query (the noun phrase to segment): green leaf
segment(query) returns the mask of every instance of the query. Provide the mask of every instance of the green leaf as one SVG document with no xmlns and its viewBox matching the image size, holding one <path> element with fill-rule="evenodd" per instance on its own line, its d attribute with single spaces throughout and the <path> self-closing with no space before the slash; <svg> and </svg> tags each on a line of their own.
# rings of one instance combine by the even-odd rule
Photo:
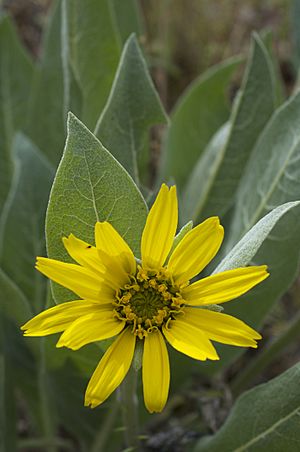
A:
<svg viewBox="0 0 300 452">
<path fill-rule="evenodd" d="M 259 250 L 263 243 L 268 237 L 272 230 L 280 219 L 290 210 L 300 205 L 300 201 L 296 201 L 283 204 L 270 212 L 251 228 L 226 256 L 214 271 L 214 273 L 218 273 L 229 270 L 245 266 L 249 264 Z"/>
<path fill-rule="evenodd" d="M 260 36 L 268 52 L 273 68 L 274 77 L 275 99 L 275 106 L 278 107 L 283 103 L 286 97 L 285 92 L 285 87 L 283 81 L 279 64 L 278 56 L 275 49 L 274 42 L 274 35 L 272 29 L 267 29 L 260 32 Z"/>
<path fill-rule="evenodd" d="M 111 86 L 120 55 L 121 43 L 120 37 L 116 26 L 115 19 L 112 14 L 110 0 L 89 0 L 87 3 L 80 0 L 71 0 L 67 2 L 68 7 L 70 42 L 70 58 L 75 77 L 82 92 L 83 100 L 81 119 L 87 126 L 93 129 L 107 99 Z"/>
<path fill-rule="evenodd" d="M 68 121 L 68 136 L 63 157 L 54 182 L 50 198 L 47 216 L 46 228 L 47 244 L 49 257 L 65 261 L 71 261 L 62 245 L 62 237 L 72 233 L 90 243 L 94 243 L 94 226 L 97 221 L 107 220 L 113 225 L 129 244 L 137 257 L 139 258 L 140 240 L 147 213 L 147 208 L 143 198 L 133 181 L 124 169 L 102 145 L 98 140 L 74 115 L 70 114 Z M 55 302 L 62 302 L 70 299 L 70 293 L 57 286 L 53 285 Z"/>
<path fill-rule="evenodd" d="M 260 138 L 247 167 L 237 195 L 236 209 L 232 221 L 227 249 L 228 250 L 264 215 L 272 209 L 284 202 L 300 199 L 300 172 L 298 163 L 300 158 L 300 135 L 298 126 L 300 119 L 300 93 L 288 101 L 279 109 L 275 113 Z M 300 229 L 300 209 L 297 207 L 289 212 L 281 219 L 253 258 L 252 263 L 268 265 L 270 273 L 269 279 L 247 294 L 239 301 L 232 301 L 225 311 L 241 317 L 254 326 L 260 325 L 268 312 L 281 295 L 287 290 L 297 276 L 299 267 Z M 226 352 L 226 356 L 230 359 L 237 353 Z"/>
<path fill-rule="evenodd" d="M 194 222 L 190 221 L 184 225 L 177 234 L 174 238 L 172 247 L 169 253 L 170 256 L 174 250 L 184 237 L 193 227 L 193 223 Z"/>
<path fill-rule="evenodd" d="M 202 439 L 195 448 L 195 452 L 247 452 L 284 451 L 295 452 L 299 451 L 300 433 L 299 427 L 300 403 L 299 381 L 300 375 L 300 364 L 297 364 L 281 375 L 266 383 L 258 386 L 247 392 L 238 399 L 225 423 L 214 436 Z"/>
<path fill-rule="evenodd" d="M 166 179 L 171 177 L 175 179 L 177 185 L 182 188 L 188 179 L 193 168 L 208 142 L 219 127 L 228 119 L 229 111 L 228 88 L 229 82 L 235 70 L 241 62 L 241 58 L 232 58 L 210 69 L 194 82 L 181 97 L 178 101 L 171 115 L 171 124 L 167 135 L 163 158 L 163 177 Z"/>
<path fill-rule="evenodd" d="M 223 157 L 223 150 L 228 139 L 231 128 L 230 122 L 223 125 L 213 136 L 206 149 L 194 168 L 183 192 L 180 213 L 180 218 L 183 223 L 192 218 L 193 221 L 197 221 L 198 216 L 205 203 L 213 184 L 219 168 L 220 162 Z M 204 186 L 199 191 L 199 184 Z"/>
<path fill-rule="evenodd" d="M 14 28 L 9 18 L 4 16 L 0 18 L 0 158 L 1 162 L 0 169 L 0 211 L 1 211 L 9 190 L 12 175 L 11 144 L 15 130 L 24 128 L 28 104 L 28 91 L 30 87 L 33 71 L 33 66 L 21 44 Z"/>
<path fill-rule="evenodd" d="M 299 131 L 300 111 L 300 93 L 282 106 L 273 116 L 259 140 L 248 165 L 237 195 L 237 201 L 235 213 L 233 217 L 227 249 L 229 250 L 259 219 L 273 208 L 284 202 L 300 199 L 300 172 L 298 163 L 300 158 L 300 135 Z M 268 280 L 243 297 L 241 303 L 232 302 L 229 306 L 229 312 L 242 316 L 254 325 L 260 325 L 266 314 L 276 301 L 288 288 L 297 276 L 299 267 L 300 229 L 300 209 L 296 208 L 290 211 L 281 219 L 253 259 L 255 263 L 264 263 L 269 266 L 270 274 Z"/>
<path fill-rule="evenodd" d="M 300 168 L 299 164 L 300 156 L 300 133 L 299 129 L 300 113 L 300 94 L 298 93 L 276 111 L 257 143 L 246 170 L 237 194 L 236 210 L 232 221 L 231 236 L 229 247 L 241 237 L 267 212 L 284 202 L 298 200 L 300 196 Z"/>
<path fill-rule="evenodd" d="M 23 134 L 17 134 L 13 144 L 13 154 L 15 161 L 15 171 L 14 178 L 3 216 L 2 232 L 1 266 L 4 271 L 21 290 L 33 306 L 39 308 L 44 301 L 44 285 L 38 272 L 34 268 L 36 255 L 45 254 L 44 224 L 45 212 L 53 175 L 53 170 L 38 149 Z"/>
<path fill-rule="evenodd" d="M 111 10 L 118 29 L 122 44 L 124 44 L 130 35 L 134 32 L 139 36 L 143 33 L 143 23 L 142 25 L 140 6 L 137 0 L 111 0 Z"/>
<path fill-rule="evenodd" d="M 300 60 L 300 32 L 299 28 L 300 6 L 300 0 L 292 0 L 291 5 L 291 27 L 293 42 L 294 63 L 296 67 L 296 68 L 299 72 Z"/>
<path fill-rule="evenodd" d="M 113 85 L 108 101 L 101 115 L 97 124 L 95 133 L 103 144 L 126 169 L 137 183 L 139 180 L 139 175 L 138 162 L 144 149 L 149 129 L 154 124 L 167 122 L 167 118 L 147 69 L 145 61 L 134 35 L 132 35 L 125 44 Z"/>
<path fill-rule="evenodd" d="M 184 196 L 185 201 L 189 198 L 198 199 L 197 206 L 193 213 L 192 218 L 202 219 L 214 215 L 223 216 L 233 204 L 235 192 L 238 186 L 246 164 L 259 134 L 263 129 L 274 110 L 274 93 L 272 68 L 270 59 L 259 37 L 254 35 L 253 42 L 240 94 L 234 105 L 230 121 L 231 127 L 226 141 L 222 148 L 217 150 L 212 172 L 211 169 L 212 159 L 206 155 L 211 153 L 211 149 L 208 147 L 198 165 L 202 165 L 202 172 L 210 175 L 199 180 L 198 186 L 188 186 Z"/>
<path fill-rule="evenodd" d="M 61 30 L 61 10 L 59 1 L 55 1 L 53 7 L 50 19 L 44 35 L 42 59 L 39 66 L 37 66 L 32 89 L 29 115 L 26 133 L 38 147 L 48 158 L 50 162 L 56 165 L 61 157 L 65 135 L 65 124 L 66 118 L 64 104 L 65 95 L 64 90 L 64 83 L 62 57 Z"/>
</svg>

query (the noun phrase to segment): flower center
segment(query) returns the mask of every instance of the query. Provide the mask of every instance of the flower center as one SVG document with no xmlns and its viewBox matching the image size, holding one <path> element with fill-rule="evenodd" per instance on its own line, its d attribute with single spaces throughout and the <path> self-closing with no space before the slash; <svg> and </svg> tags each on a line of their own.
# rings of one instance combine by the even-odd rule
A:
<svg viewBox="0 0 300 452">
<path fill-rule="evenodd" d="M 131 277 L 131 283 L 126 285 L 117 293 L 114 312 L 119 319 L 124 320 L 129 324 L 132 325 L 133 333 L 141 339 L 153 331 L 160 328 L 163 324 L 167 324 L 170 320 L 175 318 L 182 310 L 181 308 L 184 303 L 180 293 L 180 289 L 174 285 L 164 272 L 154 272 L 146 271 L 139 265 L 138 271 L 135 277 Z"/>
</svg>

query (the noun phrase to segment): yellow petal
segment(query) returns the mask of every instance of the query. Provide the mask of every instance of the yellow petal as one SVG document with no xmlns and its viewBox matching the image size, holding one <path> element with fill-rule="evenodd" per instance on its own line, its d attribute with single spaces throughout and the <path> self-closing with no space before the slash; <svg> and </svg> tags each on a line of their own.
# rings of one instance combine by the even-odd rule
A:
<svg viewBox="0 0 300 452">
<path fill-rule="evenodd" d="M 222 243 L 224 232 L 223 227 L 220 225 L 218 217 L 211 217 L 206 220 L 188 232 L 180 242 L 173 252 L 168 263 L 168 268 L 173 275 L 174 281 L 178 284 L 188 281 L 201 272 L 214 257 L 218 251 Z"/>
<path fill-rule="evenodd" d="M 99 257 L 97 249 L 93 246 L 77 238 L 72 234 L 70 234 L 69 237 L 63 237 L 63 242 L 65 247 L 69 254 L 76 262 L 85 267 L 101 275 L 103 272 L 103 265 Z"/>
<path fill-rule="evenodd" d="M 106 302 L 112 302 L 114 295 L 114 290 L 106 284 L 101 278 L 96 276 L 95 273 L 88 269 L 75 264 L 66 263 L 51 259 L 40 257 L 38 257 L 36 267 L 40 272 L 52 280 L 74 292 L 82 298 Z"/>
<path fill-rule="evenodd" d="M 177 350 L 195 359 L 204 361 L 205 359 L 218 360 L 219 358 L 215 349 L 207 337 L 202 331 L 186 322 L 184 316 L 170 322 L 167 329 L 164 325 L 163 328 L 163 333 L 170 344 Z"/>
<path fill-rule="evenodd" d="M 136 337 L 128 327 L 124 332 L 122 332 L 110 347 L 106 351 L 91 378 L 88 385 L 85 396 L 85 406 L 90 406 L 93 408 L 104 402 L 121 383 L 129 370 L 133 357 Z"/>
<path fill-rule="evenodd" d="M 143 364 L 142 370 L 143 374 L 143 387 L 145 406 L 150 413 L 162 411 L 166 403 L 168 397 L 170 378 L 169 358 L 167 349 L 164 338 L 159 331 L 148 334 L 144 341 Z"/>
<path fill-rule="evenodd" d="M 111 256 L 117 256 L 124 270 L 128 274 L 135 274 L 136 268 L 136 263 L 134 255 L 132 251 L 128 245 L 125 241 L 109 222 L 105 221 L 106 222 L 97 222 L 95 226 L 95 236 L 96 246 L 98 250 L 107 254 Z"/>
<path fill-rule="evenodd" d="M 105 281 L 112 287 L 117 290 L 121 287 L 130 282 L 129 275 L 124 269 L 123 263 L 120 256 L 112 256 L 100 250 L 99 249 L 98 254 L 102 262 L 104 270 L 103 277 L 104 281 Z"/>
<path fill-rule="evenodd" d="M 177 202 L 176 187 L 172 186 L 170 189 L 164 184 L 163 184 L 153 205 L 148 215 L 145 227 L 142 236 L 141 247 L 142 263 L 145 268 L 154 269 L 160 268 L 164 263 L 171 249 L 176 231 L 178 219 L 178 207 Z"/>
<path fill-rule="evenodd" d="M 261 339 L 261 335 L 253 329 L 240 320 L 227 314 L 216 312 L 207 309 L 195 308 L 184 308 L 185 315 L 184 316 L 186 322 L 202 330 L 207 336 L 211 340 L 230 345 L 257 348 L 256 340 Z"/>
<path fill-rule="evenodd" d="M 30 336 L 42 336 L 56 333 L 64 331 L 65 329 L 81 316 L 84 316 L 97 310 L 99 305 L 94 302 L 92 302 L 85 300 L 79 300 L 77 301 L 72 301 L 60 304 L 44 311 L 37 315 L 22 326 L 21 329 L 25 331 L 23 335 Z"/>
<path fill-rule="evenodd" d="M 194 283 L 182 290 L 182 294 L 188 305 L 197 306 L 213 304 L 219 304 L 231 300 L 240 296 L 268 277 L 267 266 L 263 265 L 264 266 L 256 266 L 240 268 L 219 273 L 202 279 Z"/>
<path fill-rule="evenodd" d="M 73 350 L 76 350 L 89 343 L 104 340 L 115 336 L 121 332 L 125 326 L 125 322 L 113 317 L 113 306 L 108 304 L 106 309 L 98 309 L 97 311 L 79 318 L 68 327 L 61 336 L 56 346 L 61 347 L 65 346 Z"/>
</svg>

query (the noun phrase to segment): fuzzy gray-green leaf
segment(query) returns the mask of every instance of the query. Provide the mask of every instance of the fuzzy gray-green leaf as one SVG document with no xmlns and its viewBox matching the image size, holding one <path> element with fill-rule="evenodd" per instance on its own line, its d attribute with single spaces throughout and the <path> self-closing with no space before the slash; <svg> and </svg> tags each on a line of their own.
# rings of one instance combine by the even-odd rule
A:
<svg viewBox="0 0 300 452">
<path fill-rule="evenodd" d="M 96 221 L 109 221 L 129 244 L 137 257 L 139 256 L 140 240 L 147 214 L 147 208 L 143 198 L 133 181 L 126 171 L 102 145 L 98 140 L 74 115 L 70 114 L 68 121 L 68 136 L 63 157 L 58 170 L 52 190 L 48 209 L 46 230 L 48 251 L 49 257 L 65 261 L 69 259 L 62 243 L 62 237 L 72 233 L 89 243 L 94 243 L 94 228 Z M 70 298 L 70 294 L 57 286 L 53 286 L 55 298 L 57 302 L 65 301 Z"/>
<path fill-rule="evenodd" d="M 280 206 L 270 212 L 257 223 L 253 226 L 225 257 L 215 270 L 214 273 L 218 273 L 229 270 L 245 266 L 249 264 L 259 250 L 265 240 L 266 240 L 278 221 L 291 209 L 297 207 L 300 203 L 300 201 L 286 203 Z"/>
<path fill-rule="evenodd" d="M 276 111 L 258 141 L 247 167 L 237 194 L 236 208 L 229 231 L 229 238 L 226 248 L 229 258 L 225 258 L 224 262 L 232 260 L 230 255 L 235 253 L 233 246 L 252 228 L 257 229 L 255 225 L 258 220 L 275 208 L 277 212 L 285 206 L 277 207 L 283 203 L 297 201 L 300 197 L 300 173 L 299 169 L 300 153 L 300 135 L 299 131 L 300 113 L 300 95 L 299 93 Z M 296 205 L 280 219 L 264 241 L 251 260 L 251 264 L 267 264 L 271 276 L 264 282 L 238 300 L 226 304 L 226 312 L 242 318 L 255 327 L 261 325 L 264 319 L 277 300 L 286 292 L 297 276 L 299 270 L 300 248 L 300 207 Z M 224 366 L 239 354 L 238 349 L 224 350 L 223 358 L 219 364 Z M 247 239 L 243 238 L 240 243 L 246 244 Z M 251 230 L 245 237 L 252 234 Z"/>
<path fill-rule="evenodd" d="M 86 3 L 81 0 L 68 0 L 68 9 L 70 40 L 70 59 L 74 74 L 82 93 L 82 112 L 81 117 L 83 121 L 89 128 L 93 129 L 107 99 L 111 87 L 121 51 L 121 41 L 111 7 L 110 0 L 90 0 Z"/>
<path fill-rule="evenodd" d="M 300 199 L 300 131 L 299 127 L 300 119 L 300 92 L 276 111 L 258 141 L 245 172 L 243 179 L 236 196 L 237 200 L 235 212 L 232 223 L 230 243 L 228 247 L 238 240 L 265 214 L 277 206 L 286 202 Z"/>
<path fill-rule="evenodd" d="M 297 364 L 285 372 L 267 383 L 258 386 L 247 392 L 238 399 L 225 423 L 215 435 L 201 439 L 195 449 L 195 452 L 261 452 L 270 451 L 279 452 L 284 451 L 295 452 L 299 451 L 300 437 L 299 423 L 300 411 L 300 393 L 299 388 L 300 364 Z"/>
<path fill-rule="evenodd" d="M 185 197 L 200 198 L 197 204 L 198 210 L 194 212 L 193 218 L 203 219 L 213 215 L 223 216 L 233 204 L 235 192 L 238 186 L 246 164 L 250 156 L 258 136 L 273 113 L 274 107 L 274 87 L 271 61 L 263 44 L 258 36 L 254 36 L 253 43 L 240 94 L 234 105 L 230 121 L 230 130 L 226 141 L 216 155 L 216 167 L 209 177 L 199 180 L 198 186 L 193 185 L 190 190 L 185 191 Z M 202 171 L 209 173 L 212 160 L 207 158 L 206 153 L 211 151 L 207 149 L 198 165 L 203 166 Z"/>
<path fill-rule="evenodd" d="M 134 35 L 132 35 L 125 44 L 109 99 L 100 117 L 96 127 L 95 133 L 103 144 L 126 169 L 136 182 L 140 180 L 139 173 L 138 163 L 144 150 L 149 128 L 154 124 L 166 122 L 167 118 L 152 81 L 149 74 L 145 61 Z"/>
</svg>

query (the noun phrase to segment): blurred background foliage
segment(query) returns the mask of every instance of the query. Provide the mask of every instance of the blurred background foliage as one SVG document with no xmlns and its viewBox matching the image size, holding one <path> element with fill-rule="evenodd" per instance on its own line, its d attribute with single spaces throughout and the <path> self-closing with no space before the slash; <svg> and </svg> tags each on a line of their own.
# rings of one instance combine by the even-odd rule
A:
<svg viewBox="0 0 300 452">
<path fill-rule="evenodd" d="M 189 84 L 193 80 L 211 66 L 233 55 L 241 53 L 246 53 L 249 47 L 251 34 L 253 30 L 259 31 L 268 29 L 273 31 L 275 52 L 279 62 L 282 76 L 288 91 L 293 87 L 296 76 L 295 62 L 296 58 L 291 26 L 293 15 L 292 11 L 293 7 L 291 0 L 253 0 L 221 2 L 217 0 L 162 0 L 158 2 L 154 0 L 138 0 L 137 3 L 142 14 L 143 32 L 140 38 L 146 53 L 156 81 L 157 87 L 167 111 L 171 109 L 178 97 Z M 41 36 L 47 22 L 52 0 L 3 0 L 3 8 L 14 18 L 22 41 L 35 58 L 39 58 L 41 49 Z"/>
<path fill-rule="evenodd" d="M 195 0 L 136 0 L 140 13 L 138 39 L 144 52 L 156 86 L 166 111 L 171 112 L 179 97 L 190 83 L 211 66 L 237 54 L 247 55 L 253 30 L 264 33 L 269 29 L 273 33 L 272 51 L 275 56 L 285 92 L 283 97 L 290 95 L 296 87 L 300 50 L 300 41 L 295 24 L 299 14 L 294 13 L 300 2 L 284 0 L 247 0 L 243 1 Z M 5 411 L 0 411 L 0 433 L 6 416 L 10 418 L 9 429 L 14 424 L 13 419 L 18 419 L 17 432 L 22 441 L 19 445 L 21 450 L 85 450 L 97 451 L 108 440 L 102 434 L 98 426 L 114 421 L 117 415 L 114 403 L 108 402 L 106 406 L 92 412 L 82 408 L 82 396 L 88 375 L 95 364 L 93 348 L 71 360 L 68 350 L 56 354 L 53 339 L 24 342 L 13 323 L 5 318 L 1 322 L 0 353 L 0 395 L 4 401 Z M 256 352 L 248 351 L 225 372 L 225 376 L 212 378 L 195 372 L 195 367 L 190 366 L 190 381 L 185 380 L 187 372 L 181 361 L 173 360 L 173 388 L 182 388 L 171 399 L 167 408 L 161 415 L 150 417 L 143 411 L 140 415 L 148 422 L 146 430 L 149 435 L 147 450 L 180 451 L 200 433 L 216 431 L 225 419 L 232 403 L 231 394 L 225 384 L 242 369 L 247 361 Z M 12 17 L 22 42 L 37 63 L 42 59 L 43 33 L 49 22 L 52 0 L 6 0 L 1 3 L 2 9 Z M 300 308 L 298 280 L 291 289 L 269 314 L 263 333 L 266 342 L 271 338 L 280 336 Z M 263 370 L 255 382 L 265 381 L 279 374 L 300 360 L 299 347 L 295 343 L 276 359 L 265 350 L 261 356 L 264 361 Z M 21 164 L 25 186 L 29 177 L 31 169 L 46 167 L 45 162 L 34 158 L 35 151 L 20 135 L 14 145 L 17 149 L 22 144 L 37 166 Z M 152 144 L 152 169 L 155 174 L 161 138 L 161 129 L 156 127 L 151 132 Z M 3 299 L 20 299 L 17 286 L 11 286 L 5 275 L 1 273 Z M 241 66 L 230 84 L 230 96 L 232 100 L 240 86 L 244 70 Z M 13 372 L 14 382 L 22 387 L 22 397 L 17 391 L 17 407 L 11 404 L 10 379 Z M 111 450 L 118 450 L 123 426 L 118 426 L 110 443 Z M 8 261 L 4 266 L 4 270 L 17 281 L 18 271 Z M 52 407 L 58 416 L 59 434 L 57 438 L 54 432 L 57 426 L 48 421 L 52 414 Z M 237 395 L 240 391 L 238 387 L 246 386 L 251 379 L 251 368 L 244 381 L 237 381 L 235 391 Z M 25 75 L 31 71 L 29 60 L 24 59 L 24 71 L 21 75 L 23 84 L 27 83 Z M 50 182 L 43 193 L 39 193 L 41 206 L 46 206 Z M 108 0 L 118 6 L 121 16 L 126 14 L 123 0 Z M 43 218 L 39 218 L 39 246 L 43 247 Z M 58 143 L 66 136 L 59 117 Z M 14 451 L 12 443 L 0 443 L 0 449 Z M 56 145 L 54 159 L 56 164 L 60 156 L 61 147 Z M 51 182 L 54 168 L 43 168 Z M 38 146 L 44 130 L 40 129 L 34 140 Z M 123 43 L 130 34 L 123 23 Z M 16 244 L 12 242 L 6 244 L 6 256 Z M 28 271 L 27 282 L 32 280 L 33 264 Z M 38 127 L 40 110 L 36 110 L 36 122 Z M 28 243 L 30 254 L 36 244 Z M 55 47 L 47 54 L 55 57 Z M 6 337 L 13 338 L 13 342 L 5 341 Z M 28 315 L 25 307 L 22 319 Z M 36 253 L 43 254 L 44 250 L 40 248 Z M 12 218 L 12 224 L 21 220 Z M 268 359 L 273 364 L 267 368 Z M 10 359 L 2 360 L 2 354 Z M 4 288 L 7 281 L 7 293 Z M 56 443 L 51 442 L 55 436 Z M 279 348 L 283 350 L 282 342 Z"/>
</svg>

